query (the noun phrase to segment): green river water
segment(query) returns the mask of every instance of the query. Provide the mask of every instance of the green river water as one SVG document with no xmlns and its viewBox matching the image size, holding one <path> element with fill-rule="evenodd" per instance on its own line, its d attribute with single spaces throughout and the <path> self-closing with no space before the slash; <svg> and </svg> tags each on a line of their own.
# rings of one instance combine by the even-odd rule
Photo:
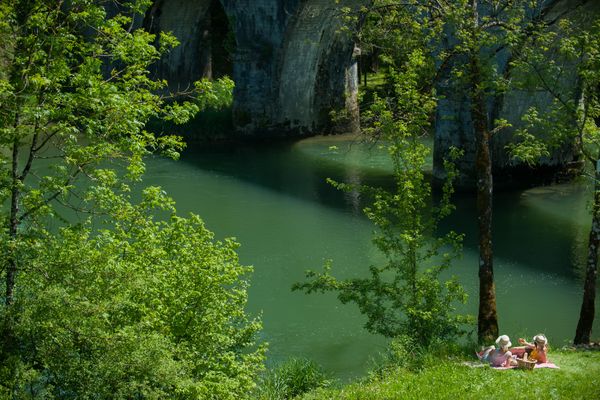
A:
<svg viewBox="0 0 600 400">
<path fill-rule="evenodd" d="M 333 294 L 308 295 L 290 290 L 292 284 L 303 279 L 305 269 L 320 269 L 325 259 L 333 259 L 333 272 L 338 276 L 357 274 L 382 259 L 371 243 L 372 226 L 361 211 L 362 205 L 358 196 L 339 192 L 324 181 L 328 177 L 347 182 L 384 183 L 389 180 L 389 166 L 382 150 L 339 137 L 320 137 L 287 144 L 234 147 L 187 148 L 178 162 L 157 158 L 150 159 L 144 184 L 161 185 L 176 200 L 179 213 L 198 212 L 218 238 L 234 236 L 242 245 L 239 251 L 242 264 L 254 266 L 249 293 L 249 312 L 262 315 L 264 328 L 260 339 L 269 343 L 268 364 L 272 365 L 293 356 L 309 358 L 321 364 L 328 373 L 337 378 L 348 379 L 365 373 L 385 347 L 386 340 L 364 331 L 364 319 L 353 305 L 341 305 Z M 574 183 L 495 194 L 494 203 L 494 227 L 495 273 L 500 330 L 514 338 L 545 332 L 552 346 L 561 346 L 572 339 L 577 321 L 581 298 L 582 263 L 585 259 L 587 237 L 590 220 L 587 208 L 588 192 L 582 184 Z M 462 194 L 455 197 L 458 210 L 443 224 L 465 234 L 464 257 L 456 261 L 453 272 L 457 274 L 471 295 L 466 311 L 477 314 L 477 246 L 475 196 Z"/>
</svg>

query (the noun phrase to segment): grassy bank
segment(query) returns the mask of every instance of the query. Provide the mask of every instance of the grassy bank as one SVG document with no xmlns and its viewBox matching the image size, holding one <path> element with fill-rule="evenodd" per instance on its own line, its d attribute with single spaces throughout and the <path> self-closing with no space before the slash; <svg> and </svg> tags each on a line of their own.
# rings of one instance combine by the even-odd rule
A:
<svg viewBox="0 0 600 400">
<path fill-rule="evenodd" d="M 302 400 L 333 399 L 372 400 L 415 399 L 600 399 L 600 351 L 553 350 L 550 354 L 550 360 L 558 365 L 561 369 L 536 369 L 532 371 L 514 370 L 495 370 L 486 366 L 475 368 L 465 365 L 462 358 L 449 359 L 426 365 L 417 371 L 403 368 L 392 368 L 363 381 L 336 388 L 318 389 L 304 395 Z"/>
</svg>

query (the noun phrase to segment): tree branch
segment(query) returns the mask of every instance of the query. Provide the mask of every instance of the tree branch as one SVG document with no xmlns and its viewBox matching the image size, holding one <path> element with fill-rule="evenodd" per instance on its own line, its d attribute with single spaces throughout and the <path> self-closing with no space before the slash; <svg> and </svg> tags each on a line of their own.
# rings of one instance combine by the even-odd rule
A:
<svg viewBox="0 0 600 400">
<path fill-rule="evenodd" d="M 38 135 L 39 123 L 37 118 L 34 129 L 34 134 L 33 134 L 31 146 L 30 146 L 28 158 L 25 166 L 19 178 L 20 181 L 23 182 L 27 176 L 31 168 L 33 159 L 35 158 L 37 139 L 38 141 Z"/>
<path fill-rule="evenodd" d="M 20 223 L 28 217 L 57 198 L 64 190 L 57 190 L 56 192 L 46 199 L 42 201 L 38 204 L 32 207 L 21 215 L 18 219 L 18 223 Z M 63 186 L 67 187 L 73 182 L 75 178 L 81 171 L 81 166 L 79 166 L 72 175 L 68 177 Z"/>
</svg>

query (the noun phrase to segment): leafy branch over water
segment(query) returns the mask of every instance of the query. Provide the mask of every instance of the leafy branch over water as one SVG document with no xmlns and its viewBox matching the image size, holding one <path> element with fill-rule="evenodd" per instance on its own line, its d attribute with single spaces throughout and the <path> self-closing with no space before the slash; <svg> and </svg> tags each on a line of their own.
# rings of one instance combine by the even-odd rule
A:
<svg viewBox="0 0 600 400">
<path fill-rule="evenodd" d="M 388 337 L 409 336 L 419 344 L 426 346 L 437 340 L 451 339 L 461 333 L 462 325 L 471 319 L 455 313 L 455 303 L 465 303 L 467 295 L 455 278 L 441 282 L 441 274 L 449 268 L 453 259 L 460 255 L 462 235 L 452 232 L 440 237 L 428 237 L 435 234 L 438 222 L 453 210 L 450 198 L 453 191 L 452 183 L 458 173 L 450 159 L 446 163 L 447 177 L 438 206 L 430 211 L 431 187 L 423 171 L 428 149 L 420 140 L 420 136 L 427 131 L 431 113 L 436 104 L 433 90 L 425 91 L 420 85 L 420 71 L 427 70 L 426 59 L 416 50 L 399 72 L 393 72 L 396 96 L 394 101 L 377 97 L 366 116 L 371 128 L 367 130 L 371 138 L 377 138 L 388 151 L 393 164 L 395 189 L 391 192 L 381 188 L 330 181 L 338 190 L 357 191 L 370 198 L 370 205 L 363 210 L 377 229 L 372 240 L 387 260 L 382 266 L 370 265 L 366 277 L 339 279 L 332 275 L 332 261 L 327 261 L 322 272 L 307 271 L 307 282 L 294 284 L 293 289 L 308 293 L 333 291 L 342 303 L 355 303 L 367 318 L 366 330 Z M 451 154 L 455 159 L 461 155 L 455 148 Z"/>
</svg>

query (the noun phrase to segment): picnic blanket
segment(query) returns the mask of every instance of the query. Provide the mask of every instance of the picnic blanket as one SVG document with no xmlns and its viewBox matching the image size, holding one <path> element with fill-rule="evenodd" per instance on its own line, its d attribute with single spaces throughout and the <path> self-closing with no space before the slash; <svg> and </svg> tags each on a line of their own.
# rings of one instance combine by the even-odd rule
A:
<svg viewBox="0 0 600 400">
<path fill-rule="evenodd" d="M 545 362 L 547 363 L 538 363 L 534 365 L 534 369 L 543 368 L 559 369 L 560 367 L 555 364 L 550 362 Z M 489 364 L 483 360 L 482 361 L 483 351 L 479 352 L 476 352 L 476 354 L 481 363 L 478 365 L 481 366 L 489 365 Z M 517 366 L 501 367 L 497 367 L 491 366 L 489 367 L 495 369 L 499 370 L 514 369 L 518 368 Z M 475 366 L 473 365 L 469 365 L 473 367 Z M 485 364 L 480 364 L 483 363 Z"/>
<path fill-rule="evenodd" d="M 555 364 L 550 362 L 545 362 L 547 363 L 539 363 L 534 365 L 534 369 L 543 368 L 559 369 L 560 367 Z M 514 369 L 518 368 L 516 367 L 518 366 L 502 367 L 491 367 L 490 365 L 491 368 L 499 370 Z"/>
<path fill-rule="evenodd" d="M 517 366 L 503 367 L 493 367 L 488 364 L 489 363 L 475 362 L 466 361 L 461 364 L 473 368 L 477 368 L 488 367 L 496 370 L 500 370 L 517 369 Z M 560 367 L 553 363 L 541 363 L 534 366 L 535 369 L 539 368 L 543 368 L 560 369 Z"/>
</svg>

